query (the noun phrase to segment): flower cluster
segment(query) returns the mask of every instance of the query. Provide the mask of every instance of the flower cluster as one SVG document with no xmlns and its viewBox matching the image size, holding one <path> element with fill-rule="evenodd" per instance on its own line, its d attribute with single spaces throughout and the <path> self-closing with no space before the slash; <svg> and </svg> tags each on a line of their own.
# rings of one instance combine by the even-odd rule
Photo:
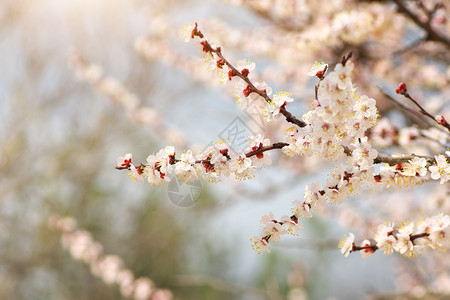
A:
<svg viewBox="0 0 450 300">
<path fill-rule="evenodd" d="M 274 220 L 274 214 L 270 212 L 270 213 L 262 217 L 261 221 L 263 226 L 263 230 L 266 235 L 262 238 L 255 236 L 251 239 L 253 243 L 253 247 L 259 254 L 262 251 L 266 251 L 270 253 L 270 249 L 268 247 L 269 241 L 270 239 L 275 242 L 279 241 L 281 236 L 288 234 L 297 235 L 299 230 L 304 227 L 298 223 L 298 219 L 294 216 L 283 216 L 280 221 Z"/>
<path fill-rule="evenodd" d="M 107 284 L 115 284 L 119 286 L 121 294 L 127 298 L 137 300 L 169 300 L 173 299 L 171 292 L 167 290 L 163 290 L 155 288 L 154 283 L 147 277 L 136 278 L 130 269 L 126 268 L 121 258 L 115 255 L 107 255 L 103 254 L 103 246 L 92 238 L 92 235 L 87 231 L 78 229 L 76 220 L 69 217 L 64 217 L 52 216 L 49 220 L 49 227 L 62 233 L 61 241 L 64 249 L 68 250 L 73 258 L 81 261 L 89 265 L 93 275 L 100 278 Z"/>
<path fill-rule="evenodd" d="M 309 155 L 307 156 L 316 155 L 332 158 L 337 158 L 343 156 L 344 152 L 342 145 L 346 144 L 345 138 L 354 141 L 363 137 L 366 130 L 375 124 L 377 116 L 377 111 L 375 105 L 375 100 L 367 97 L 357 95 L 351 80 L 351 75 L 353 68 L 353 64 L 349 61 L 344 65 L 338 64 L 333 72 L 332 72 L 321 81 L 317 91 L 317 97 L 313 103 L 313 109 L 305 114 L 303 118 L 307 125 L 301 129 L 291 128 L 286 135 L 288 145 L 283 150 L 286 154 L 291 156 L 296 154 Z M 311 74 L 317 74 L 317 66 L 314 66 Z"/>
<path fill-rule="evenodd" d="M 428 179 L 440 180 L 441 185 L 450 179 L 450 166 L 447 160 L 449 152 L 447 150 L 446 155 L 439 154 L 433 158 L 418 157 L 416 156 L 406 161 L 391 166 L 387 165 L 380 168 L 380 174 L 375 176 L 375 181 L 383 184 L 387 187 L 392 187 L 394 188 L 404 186 L 408 186 L 411 184 L 416 184 Z M 397 157 L 401 159 L 401 156 Z"/>
<path fill-rule="evenodd" d="M 441 214 L 432 217 L 428 217 L 423 219 L 416 224 L 408 222 L 401 226 L 395 229 L 393 224 L 389 223 L 382 224 L 378 226 L 377 231 L 374 236 L 374 243 L 367 240 L 362 242 L 360 246 L 355 246 L 353 233 L 351 233 L 340 241 L 339 246 L 341 253 L 347 256 L 352 252 L 359 251 L 363 257 L 368 257 L 377 250 L 382 250 L 384 254 L 390 255 L 395 251 L 406 257 L 415 257 L 421 254 L 422 250 L 433 249 L 441 249 L 448 248 L 450 240 L 449 235 L 450 216 Z"/>
<path fill-rule="evenodd" d="M 154 185 L 159 185 L 164 182 L 170 182 L 172 175 L 178 176 L 178 179 L 184 182 L 191 182 L 199 178 L 212 182 L 220 180 L 221 176 L 230 176 L 231 173 L 238 179 L 244 179 L 253 178 L 255 170 L 271 164 L 270 154 L 265 151 L 272 150 L 275 146 L 270 144 L 270 140 L 265 138 L 260 134 L 254 136 L 250 136 L 245 151 L 237 152 L 232 152 L 229 145 L 224 141 L 220 141 L 211 146 L 204 149 L 194 156 L 191 150 L 182 153 L 177 155 L 173 146 L 168 146 L 158 152 L 147 157 L 147 162 L 137 167 L 132 163 L 132 154 L 130 153 L 118 158 L 116 168 L 119 169 L 127 169 L 131 170 L 130 177 L 138 181 L 145 180 Z"/>
</svg>

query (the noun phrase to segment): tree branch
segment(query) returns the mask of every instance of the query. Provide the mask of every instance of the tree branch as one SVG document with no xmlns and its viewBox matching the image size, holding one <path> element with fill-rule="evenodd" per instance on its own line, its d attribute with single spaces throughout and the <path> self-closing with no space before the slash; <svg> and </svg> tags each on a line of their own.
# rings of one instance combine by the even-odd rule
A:
<svg viewBox="0 0 450 300">
<path fill-rule="evenodd" d="M 443 44 L 448 48 L 450 48 L 450 39 L 447 37 L 437 32 L 431 27 L 430 22 L 423 22 L 410 10 L 406 7 L 402 0 L 392 0 L 397 6 L 399 11 L 405 15 L 410 19 L 417 25 L 424 30 L 427 34 L 426 40 L 439 42 Z"/>
</svg>

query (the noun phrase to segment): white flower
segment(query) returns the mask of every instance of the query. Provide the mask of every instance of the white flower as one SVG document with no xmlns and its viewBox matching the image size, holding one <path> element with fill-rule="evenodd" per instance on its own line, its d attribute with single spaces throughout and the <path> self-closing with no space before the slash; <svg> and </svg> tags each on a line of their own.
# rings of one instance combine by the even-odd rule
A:
<svg viewBox="0 0 450 300">
<path fill-rule="evenodd" d="M 286 92 L 276 92 L 276 93 L 273 97 L 271 102 L 267 102 L 265 107 L 263 111 L 263 115 L 266 117 L 267 121 L 271 121 L 273 118 L 279 114 L 281 107 L 283 107 L 289 102 L 291 102 L 295 100 L 289 96 L 291 96 L 291 94 Z"/>
<path fill-rule="evenodd" d="M 130 178 L 137 180 L 135 181 L 143 181 L 144 179 L 142 175 L 142 171 L 143 172 L 141 167 L 137 168 L 133 165 L 131 163 L 130 167 L 131 173 L 127 174 L 131 177 Z"/>
<path fill-rule="evenodd" d="M 279 108 L 284 105 L 285 105 L 289 102 L 293 102 L 295 100 L 289 96 L 293 95 L 292 94 L 287 92 L 276 92 L 272 99 L 272 102 Z"/>
<path fill-rule="evenodd" d="M 350 233 L 348 237 L 345 236 L 340 242 L 338 247 L 342 250 L 339 251 L 346 257 L 348 256 L 353 249 L 354 243 L 354 238 L 355 238 L 353 233 Z"/>
<path fill-rule="evenodd" d="M 245 152 L 250 152 L 258 150 L 262 148 L 270 145 L 270 140 L 268 139 L 264 139 L 263 135 L 259 134 L 255 136 L 249 136 L 249 144 L 248 144 Z M 251 156 L 252 163 L 255 168 L 260 168 L 265 165 L 269 165 L 272 163 L 269 152 L 263 152 L 258 154 Z"/>
<path fill-rule="evenodd" d="M 376 118 L 377 115 L 376 102 L 374 99 L 364 95 L 364 96 L 359 97 L 356 102 L 354 108 L 355 113 L 356 111 L 356 117 L 361 119 L 366 118 Z"/>
<path fill-rule="evenodd" d="M 303 226 L 298 223 L 298 219 L 294 216 L 290 217 L 288 216 L 284 216 L 281 219 L 282 224 L 287 227 L 287 231 L 290 233 L 295 234 L 303 228 Z"/>
<path fill-rule="evenodd" d="M 352 86 L 351 75 L 353 68 L 353 64 L 349 61 L 348 60 L 344 67 L 341 63 L 336 65 L 334 70 L 327 78 L 329 79 L 330 83 L 336 86 L 339 90 L 345 90 L 354 88 Z"/>
<path fill-rule="evenodd" d="M 380 147 L 387 147 L 392 145 L 396 139 L 397 136 L 396 129 L 391 123 L 389 119 L 385 118 L 381 118 L 378 122 L 374 128 L 373 126 L 371 133 L 372 133 L 371 138 L 372 143 L 377 146 Z"/>
<path fill-rule="evenodd" d="M 400 234 L 411 235 L 413 232 L 414 227 L 414 223 L 412 223 L 406 222 L 405 225 L 404 225 L 397 229 L 399 235 Z"/>
<path fill-rule="evenodd" d="M 450 224 L 450 217 L 447 215 L 440 214 L 430 218 L 432 223 L 431 232 L 440 231 L 446 229 Z"/>
<path fill-rule="evenodd" d="M 175 169 L 177 173 L 184 171 L 187 171 L 191 170 L 193 164 L 195 164 L 195 158 L 194 158 L 191 150 L 189 150 L 184 153 L 181 154 L 180 157 L 179 161 L 175 164 Z"/>
<path fill-rule="evenodd" d="M 373 165 L 373 163 L 374 159 L 378 156 L 378 152 L 374 149 L 373 149 L 371 145 L 368 141 L 368 137 L 364 137 L 359 139 L 361 141 L 358 143 L 353 144 L 356 148 L 352 153 L 352 158 L 357 166 L 362 170 L 366 170 Z"/>
<path fill-rule="evenodd" d="M 269 212 L 269 213 L 261 217 L 261 221 L 264 226 L 266 226 L 268 224 L 273 222 L 274 220 L 274 214 L 271 212 Z"/>
<path fill-rule="evenodd" d="M 394 246 L 394 250 L 406 257 L 414 257 L 417 255 L 416 248 L 410 239 L 410 236 L 405 234 L 398 234 L 397 237 L 397 242 Z"/>
<path fill-rule="evenodd" d="M 397 241 L 395 245 L 394 246 L 394 250 L 399 252 L 401 254 L 406 257 L 411 257 L 416 256 L 416 253 L 414 245 L 411 240 L 411 235 L 413 231 L 414 227 L 414 223 L 408 223 L 398 229 L 397 237 Z"/>
<path fill-rule="evenodd" d="M 131 153 L 127 153 L 122 157 L 118 157 L 117 160 L 117 167 L 121 167 L 126 168 L 130 166 L 131 163 L 132 165 L 132 155 Z"/>
<path fill-rule="evenodd" d="M 246 157 L 245 153 L 238 154 L 232 153 L 231 157 L 230 168 L 231 172 L 235 173 L 236 178 L 241 180 L 244 179 L 248 179 L 252 177 L 253 177 L 254 166 L 252 166 L 252 161 L 251 159 Z"/>
<path fill-rule="evenodd" d="M 199 172 L 199 176 L 206 180 L 210 182 L 215 182 L 219 181 L 220 177 L 220 175 L 217 170 L 218 164 L 212 164 L 211 161 L 212 156 L 218 151 L 215 148 L 211 147 L 207 147 L 207 148 L 203 150 L 196 156 L 196 160 L 200 161 L 200 163 L 195 166 L 196 168 Z"/>
<path fill-rule="evenodd" d="M 194 180 L 198 178 L 197 173 L 194 167 L 193 167 L 195 163 L 195 157 L 194 159 L 191 149 L 180 155 L 180 158 L 178 162 L 176 162 L 175 167 L 175 172 L 179 179 L 184 182 L 191 182 Z"/>
<path fill-rule="evenodd" d="M 306 188 L 304 196 L 305 202 L 311 205 L 311 207 L 315 207 L 315 206 L 320 200 L 324 199 L 321 192 L 321 188 L 319 184 L 320 183 L 315 182 L 306 186 Z"/>
<path fill-rule="evenodd" d="M 431 174 L 431 178 L 435 180 L 441 179 L 440 183 L 443 184 L 441 183 L 447 182 L 450 178 L 450 166 L 447 161 L 446 157 L 443 155 L 437 155 L 439 156 L 435 156 L 436 164 L 429 167 L 429 170 Z"/>
<path fill-rule="evenodd" d="M 163 153 L 161 149 L 156 155 L 149 155 L 147 158 L 147 165 L 144 169 L 144 176 L 148 182 L 154 185 L 160 185 L 163 181 L 167 182 L 171 181 L 167 173 L 171 171 L 172 169 L 171 165 L 167 165 L 166 159 L 163 157 L 161 157 Z"/>
<path fill-rule="evenodd" d="M 257 236 L 254 236 L 251 240 L 253 241 L 253 245 L 252 246 L 255 251 L 257 251 L 258 254 L 262 252 L 260 251 L 266 251 L 270 254 L 270 250 L 268 246 L 268 241 L 266 237 L 261 238 Z"/>
<path fill-rule="evenodd" d="M 406 176 L 417 176 L 417 175 L 422 177 L 426 175 L 427 171 L 426 164 L 427 166 L 427 162 L 425 158 L 414 157 L 414 158 L 407 163 L 403 164 L 403 167 L 402 174 Z"/>
<path fill-rule="evenodd" d="M 425 219 L 426 224 L 428 224 L 428 231 L 429 235 L 428 239 L 430 240 L 430 246 L 433 248 L 445 248 L 449 246 L 450 242 L 448 229 L 450 224 L 450 216 L 441 214 Z"/>
<path fill-rule="evenodd" d="M 218 60 L 208 54 L 204 54 L 204 59 L 207 65 L 208 70 L 216 76 L 221 84 L 227 83 L 229 80 L 229 74 L 230 68 L 225 64 L 223 60 L 220 59 Z"/>
<path fill-rule="evenodd" d="M 167 146 L 159 151 L 156 155 L 156 157 L 158 161 L 157 163 L 158 171 L 163 174 L 169 174 L 171 173 L 173 169 L 173 165 L 175 161 L 175 151 L 173 146 Z"/>
<path fill-rule="evenodd" d="M 321 62 L 322 63 L 316 62 L 312 67 L 311 65 L 310 71 L 306 74 L 309 76 L 315 76 L 319 78 L 323 77 L 324 74 L 328 68 L 328 64 Z"/>
<path fill-rule="evenodd" d="M 131 153 L 127 153 L 126 155 L 117 159 L 117 167 L 122 168 L 128 168 L 132 171 L 127 175 L 131 178 L 137 180 L 135 181 L 140 181 L 144 180 L 142 175 L 143 169 L 140 167 L 136 168 L 132 163 L 132 155 Z"/>
<path fill-rule="evenodd" d="M 263 216 L 262 219 L 263 226 L 263 230 L 266 234 L 271 236 L 271 237 L 274 241 L 278 241 L 281 235 L 283 235 L 287 233 L 287 231 L 283 228 L 281 223 L 274 219 L 274 216 L 272 212 L 268 214 Z"/>
<path fill-rule="evenodd" d="M 262 81 L 258 81 L 254 83 L 255 88 L 261 91 L 265 91 L 267 95 L 268 96 L 270 97 L 272 93 L 272 88 L 270 88 L 266 82 Z M 260 100 L 265 101 L 261 96 L 256 93 L 251 93 L 248 98 L 250 103 L 251 102 L 253 101 Z"/>
<path fill-rule="evenodd" d="M 311 218 L 312 216 L 312 214 L 310 212 L 310 204 L 303 202 L 300 200 L 294 200 L 294 206 L 293 213 L 294 213 L 296 217 L 301 218 L 299 217 L 304 216 L 307 218 Z"/>
<path fill-rule="evenodd" d="M 215 167 L 219 167 L 221 163 L 223 163 L 227 162 L 228 159 L 226 155 L 228 151 L 228 149 L 226 149 L 223 151 L 221 151 L 217 149 L 213 149 L 211 153 L 211 157 L 210 161 Z"/>
<path fill-rule="evenodd" d="M 242 155 L 237 159 L 237 163 L 236 165 L 237 167 L 236 172 L 239 173 L 243 173 L 251 167 L 252 163 L 250 159 L 246 157 L 244 156 L 246 155 Z"/>
<path fill-rule="evenodd" d="M 361 124 L 361 120 L 356 118 L 350 118 L 347 123 L 346 126 L 346 133 L 348 136 L 357 137 L 361 136 L 364 134 L 365 130 Z"/>
<path fill-rule="evenodd" d="M 281 226 L 283 225 L 278 222 L 269 222 L 264 228 L 263 226 L 263 230 L 268 236 L 269 234 L 271 238 L 274 242 L 278 242 L 281 236 L 287 234 L 288 232 Z"/>
<path fill-rule="evenodd" d="M 389 255 L 393 253 L 394 247 L 397 241 L 395 237 L 392 235 L 387 236 L 378 238 L 377 242 L 377 246 L 381 251 L 382 249 L 385 254 Z"/>
<path fill-rule="evenodd" d="M 398 142 L 401 146 L 406 147 L 411 146 L 412 142 L 420 136 L 420 133 L 418 129 L 414 127 L 409 127 L 400 129 L 398 135 Z"/>
<path fill-rule="evenodd" d="M 395 237 L 392 234 L 394 229 L 393 228 L 393 224 L 388 223 L 386 224 L 382 224 L 378 226 L 377 231 L 377 232 L 374 236 L 374 238 L 377 243 L 377 247 L 382 250 L 385 254 L 389 255 L 393 253 L 394 247 L 397 241 Z"/>
<path fill-rule="evenodd" d="M 282 152 L 286 155 L 290 157 L 294 157 L 294 156 L 299 154 L 300 152 L 299 146 L 298 148 L 295 142 L 294 143 L 290 143 L 289 145 L 282 148 Z"/>
<path fill-rule="evenodd" d="M 192 38 L 193 40 L 193 30 L 198 26 L 195 24 L 188 24 L 188 23 L 184 25 L 181 31 L 181 37 L 183 37 L 185 41 L 185 42 L 189 42 Z"/>
<path fill-rule="evenodd" d="M 175 147 L 173 146 L 165 146 L 167 147 L 163 148 L 163 151 L 166 156 L 171 157 L 169 156 L 174 156 L 175 154 Z"/>
<path fill-rule="evenodd" d="M 250 72 L 255 69 L 256 65 L 256 64 L 248 59 L 242 59 L 240 60 L 239 60 L 236 66 L 236 69 L 240 72 L 241 72 L 245 69 L 246 69 Z"/>
<path fill-rule="evenodd" d="M 263 108 L 266 102 L 264 98 L 260 96 L 257 92 L 250 92 L 250 88 L 245 81 L 240 80 L 236 82 L 236 87 L 234 91 L 234 97 L 237 103 L 241 105 L 243 108 L 247 108 L 249 106 L 253 108 L 257 108 L 257 112 L 263 112 Z M 268 86 L 266 82 L 260 81 L 256 82 L 249 74 L 248 78 L 254 83 L 254 87 L 258 90 L 267 92 L 266 93 L 269 98 L 272 93 L 272 89 Z"/>
</svg>

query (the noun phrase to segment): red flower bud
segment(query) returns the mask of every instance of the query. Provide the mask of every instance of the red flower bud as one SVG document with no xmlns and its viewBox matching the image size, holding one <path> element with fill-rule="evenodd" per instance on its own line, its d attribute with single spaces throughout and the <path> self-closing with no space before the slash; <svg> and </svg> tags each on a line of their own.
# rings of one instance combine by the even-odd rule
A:
<svg viewBox="0 0 450 300">
<path fill-rule="evenodd" d="M 232 79 L 232 77 L 236 76 L 236 72 L 235 74 L 234 70 L 229 70 L 228 75 L 229 81 L 233 80 Z"/>
<path fill-rule="evenodd" d="M 251 94 L 252 91 L 249 85 L 247 85 L 247 86 L 243 91 L 244 96 L 247 97 Z"/>
<path fill-rule="evenodd" d="M 397 95 L 398 94 L 402 94 L 403 95 L 407 92 L 407 88 L 406 84 L 402 82 L 402 84 L 401 82 L 396 90 Z"/>
<path fill-rule="evenodd" d="M 441 125 L 445 125 L 447 122 L 443 116 L 441 115 L 437 115 L 435 118 L 436 122 Z"/>
<path fill-rule="evenodd" d="M 222 69 L 222 68 L 225 63 L 223 59 L 218 59 L 220 60 L 217 60 L 216 64 L 218 68 Z"/>
</svg>

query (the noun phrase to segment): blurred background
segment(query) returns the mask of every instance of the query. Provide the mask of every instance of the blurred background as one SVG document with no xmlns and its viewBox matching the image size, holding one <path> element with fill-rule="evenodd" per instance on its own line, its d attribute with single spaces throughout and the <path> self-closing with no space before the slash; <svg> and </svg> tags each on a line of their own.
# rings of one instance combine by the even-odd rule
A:
<svg viewBox="0 0 450 300">
<path fill-rule="evenodd" d="M 338 239 L 349 230 L 340 225 L 332 210 L 303 221 L 304 229 L 299 237 L 286 238 L 272 248 L 272 254 L 258 255 L 251 249 L 250 237 L 261 233 L 260 217 L 272 210 L 276 216 L 288 214 L 293 200 L 302 198 L 305 185 L 315 181 L 324 181 L 331 166 L 313 161 L 303 167 L 274 153 L 274 165 L 264 168 L 253 181 L 239 182 L 232 179 L 215 184 L 203 182 L 201 196 L 192 207 L 179 207 L 169 200 L 167 186 L 156 187 L 130 180 L 125 172 L 114 170 L 117 157 L 132 151 L 136 162 L 145 162 L 145 158 L 168 144 L 178 144 L 178 150 L 189 148 L 198 149 L 218 140 L 236 117 L 248 123 L 256 123 L 240 109 L 226 89 L 215 87 L 203 73 L 198 73 L 193 66 L 201 65 L 200 51 L 193 43 L 185 44 L 178 34 L 184 23 L 199 20 L 211 22 L 212 34 L 220 33 L 220 24 L 211 20 L 215 18 L 225 21 L 236 30 L 255 34 L 270 22 L 270 18 L 254 9 L 219 1 L 67 0 L 1 0 L 0 5 L 0 154 L 0 299 L 123 299 L 118 286 L 109 286 L 91 274 L 89 266 L 73 259 L 61 246 L 59 233 L 48 228 L 48 218 L 52 215 L 71 216 L 103 246 L 105 253 L 119 255 L 136 276 L 150 277 L 157 287 L 171 290 L 176 299 L 353 299 L 398 292 L 396 272 L 410 268 L 404 260 L 378 254 L 366 260 L 355 254 L 345 259 L 337 250 Z M 320 56 L 304 53 L 296 66 L 303 79 L 293 76 L 281 82 L 272 81 L 274 88 L 292 90 L 297 101 L 292 106 L 292 112 L 300 114 L 313 96 L 313 85 L 306 76 L 307 65 L 321 59 L 334 64 L 348 48 L 334 45 Z M 284 69 L 275 57 L 254 54 L 246 47 L 229 52 L 232 59 L 251 58 L 269 75 L 277 76 L 272 66 Z M 247 130 L 258 132 L 258 124 L 249 124 Z M 229 43 L 232 32 L 221 38 Z M 209 27 L 205 25 L 201 30 L 208 34 Z M 295 63 L 298 54 L 292 53 L 292 59 Z M 220 42 L 220 34 L 212 41 Z M 376 198 L 373 193 L 364 198 Z M 282 125 L 274 125 L 275 132 Z M 308 167 L 313 172 L 302 172 Z"/>
</svg>

